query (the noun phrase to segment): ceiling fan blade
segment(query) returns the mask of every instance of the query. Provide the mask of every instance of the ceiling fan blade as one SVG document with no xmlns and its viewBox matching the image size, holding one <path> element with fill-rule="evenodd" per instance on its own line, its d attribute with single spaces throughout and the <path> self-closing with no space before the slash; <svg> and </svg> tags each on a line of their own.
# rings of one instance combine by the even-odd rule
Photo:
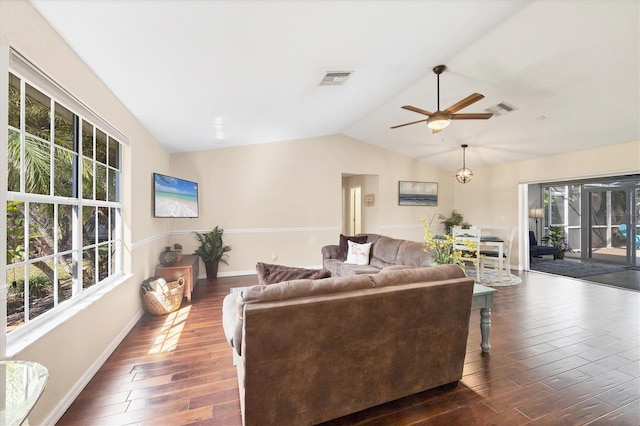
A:
<svg viewBox="0 0 640 426">
<path fill-rule="evenodd" d="M 491 113 L 464 113 L 460 114 L 453 114 L 451 115 L 451 119 L 455 120 L 466 119 L 488 119 L 492 117 L 494 115 Z"/>
<path fill-rule="evenodd" d="M 452 114 L 478 101 L 484 98 L 484 95 L 477 93 L 473 93 L 466 98 L 460 101 L 446 109 L 442 112 Z"/>
<path fill-rule="evenodd" d="M 392 129 L 398 128 L 401 127 L 406 126 L 423 122 L 425 122 L 428 120 L 424 119 L 422 120 L 420 120 L 412 122 L 402 124 L 390 127 Z"/>
<path fill-rule="evenodd" d="M 433 115 L 433 113 L 419 108 L 408 105 L 404 105 L 406 106 L 402 106 L 402 108 L 425 115 L 429 116 Z"/>
</svg>

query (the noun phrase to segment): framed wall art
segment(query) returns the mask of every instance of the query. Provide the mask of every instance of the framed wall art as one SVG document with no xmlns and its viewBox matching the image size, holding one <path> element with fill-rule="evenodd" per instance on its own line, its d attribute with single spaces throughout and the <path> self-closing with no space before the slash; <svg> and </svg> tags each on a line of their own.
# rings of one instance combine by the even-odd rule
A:
<svg viewBox="0 0 640 426">
<path fill-rule="evenodd" d="M 402 206 L 437 206 L 438 186 L 437 182 L 399 181 L 399 185 L 398 189 L 399 199 L 398 204 Z"/>
</svg>

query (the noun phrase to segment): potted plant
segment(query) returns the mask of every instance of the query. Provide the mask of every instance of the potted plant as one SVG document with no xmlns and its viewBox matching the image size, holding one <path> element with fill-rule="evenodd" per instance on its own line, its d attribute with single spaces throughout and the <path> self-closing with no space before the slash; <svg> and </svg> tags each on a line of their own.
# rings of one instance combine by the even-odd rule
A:
<svg viewBox="0 0 640 426">
<path fill-rule="evenodd" d="M 194 232 L 194 233 L 200 245 L 194 253 L 201 258 L 205 266 L 207 278 L 209 280 L 216 279 L 219 262 L 222 262 L 228 265 L 228 256 L 227 252 L 231 251 L 231 246 L 224 245 L 222 238 L 224 230 L 216 225 L 211 232 L 203 233 Z"/>
<path fill-rule="evenodd" d="M 451 217 L 446 217 L 440 213 L 438 216 L 440 220 L 441 218 L 443 223 L 445 227 L 445 232 L 447 235 L 451 235 L 452 228 L 455 226 L 461 226 L 464 228 L 468 228 L 471 226 L 469 223 L 465 222 L 462 214 L 458 212 L 454 209 L 451 213 Z"/>
<path fill-rule="evenodd" d="M 558 254 L 555 256 L 559 259 L 563 259 L 565 252 L 570 250 L 569 246 L 566 239 L 564 227 L 558 226 L 550 226 L 549 231 L 542 240 L 546 244 L 550 245 L 558 249 Z"/>
</svg>

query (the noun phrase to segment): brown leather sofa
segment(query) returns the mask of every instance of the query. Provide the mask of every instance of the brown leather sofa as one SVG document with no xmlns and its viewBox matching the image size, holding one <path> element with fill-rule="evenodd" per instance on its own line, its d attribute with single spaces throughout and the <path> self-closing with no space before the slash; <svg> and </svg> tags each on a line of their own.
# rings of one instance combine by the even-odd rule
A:
<svg viewBox="0 0 640 426">
<path fill-rule="evenodd" d="M 270 285 L 256 285 L 228 295 L 223 302 L 223 325 L 228 342 L 234 349 L 237 366 L 241 411 L 244 425 L 303 425 L 320 423 L 432 388 L 457 382 L 462 376 L 474 282 L 457 265 L 443 265 L 428 268 L 386 269 L 375 275 L 358 275 L 311 280 L 307 279 L 287 281 Z"/>
<path fill-rule="evenodd" d="M 332 276 L 343 276 L 361 274 L 372 274 L 377 273 L 383 268 L 394 265 L 419 266 L 423 267 L 428 266 L 432 266 L 433 262 L 430 253 L 424 252 L 422 243 L 406 240 L 392 238 L 378 234 L 365 233 L 356 235 L 356 237 L 366 237 L 366 242 L 372 243 L 369 264 L 367 265 L 360 265 L 348 264 L 343 261 L 346 259 L 341 259 L 339 253 L 339 245 L 330 245 L 324 246 L 321 250 L 323 258 L 323 268 L 331 271 Z"/>
</svg>

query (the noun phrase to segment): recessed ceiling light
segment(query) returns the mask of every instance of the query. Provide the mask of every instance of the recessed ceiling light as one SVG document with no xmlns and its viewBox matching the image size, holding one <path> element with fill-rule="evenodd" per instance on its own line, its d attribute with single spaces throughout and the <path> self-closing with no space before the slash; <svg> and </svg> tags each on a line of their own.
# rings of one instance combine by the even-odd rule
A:
<svg viewBox="0 0 640 426">
<path fill-rule="evenodd" d="M 326 74 L 319 84 L 320 86 L 339 85 L 344 84 L 351 74 L 351 71 L 342 71 L 340 72 L 327 72 Z"/>
</svg>

